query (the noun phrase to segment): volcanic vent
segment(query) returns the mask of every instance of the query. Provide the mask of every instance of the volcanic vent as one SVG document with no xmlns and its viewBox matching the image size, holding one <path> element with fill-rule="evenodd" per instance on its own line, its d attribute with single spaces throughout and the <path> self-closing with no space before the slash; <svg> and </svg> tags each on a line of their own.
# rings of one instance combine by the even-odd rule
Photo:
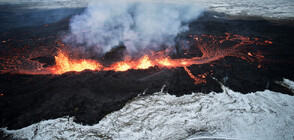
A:
<svg viewBox="0 0 294 140">
<path fill-rule="evenodd" d="M 186 70 L 190 77 L 194 79 L 196 84 L 200 82 L 197 79 L 203 82 L 203 80 L 208 73 L 213 74 L 209 72 L 195 77 L 188 68 L 190 65 L 200 65 L 210 63 L 221 59 L 228 56 L 237 57 L 249 62 L 256 63 L 257 67 L 262 68 L 261 63 L 264 57 L 260 51 L 253 49 L 257 46 L 268 46 L 272 44 L 272 42 L 268 40 L 263 40 L 256 38 L 251 38 L 229 33 L 225 33 L 223 36 L 201 35 L 191 35 L 183 41 L 180 41 L 176 47 L 172 48 L 164 49 L 160 51 L 151 51 L 138 58 L 130 56 L 123 56 L 117 61 L 110 62 L 104 57 L 110 54 L 107 54 L 97 59 L 80 59 L 69 57 L 72 56 L 79 56 L 77 47 L 74 50 L 58 41 L 57 43 L 58 47 L 56 56 L 47 57 L 45 56 L 40 56 L 26 61 L 34 61 L 38 60 L 40 62 L 34 65 L 23 67 L 4 70 L 14 72 L 30 74 L 61 74 L 72 71 L 80 72 L 87 69 L 94 71 L 126 71 L 132 69 L 147 69 L 151 67 L 164 68 L 173 68 L 182 67 Z M 13 66 L 7 62 L 2 64 L 2 67 L 8 68 Z M 121 49 L 125 50 L 125 46 L 120 49 L 115 49 L 110 51 L 109 53 L 117 53 L 114 51 L 121 51 Z M 32 54 L 28 56 L 34 56 Z"/>
</svg>

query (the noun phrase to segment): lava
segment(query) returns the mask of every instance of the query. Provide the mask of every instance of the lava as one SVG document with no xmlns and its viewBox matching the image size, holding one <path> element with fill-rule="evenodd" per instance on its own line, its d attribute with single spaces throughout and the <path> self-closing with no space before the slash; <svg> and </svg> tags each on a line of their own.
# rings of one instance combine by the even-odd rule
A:
<svg viewBox="0 0 294 140">
<path fill-rule="evenodd" d="M 84 59 L 78 60 L 70 59 L 65 52 L 61 51 L 60 50 L 57 56 L 55 56 L 55 60 L 56 64 L 54 66 L 50 67 L 49 66 L 50 71 L 54 74 L 62 74 L 71 71 L 75 71 L 79 72 L 87 69 L 95 71 L 99 71 L 103 70 L 107 71 L 111 70 L 116 71 L 126 71 L 132 69 L 146 69 L 150 67 L 154 67 L 154 66 L 171 68 L 174 67 L 179 67 L 188 66 L 194 64 L 190 62 L 192 62 L 194 58 L 192 59 L 171 59 L 170 57 L 163 55 L 159 56 L 157 55 L 156 57 L 152 56 L 145 55 L 139 59 L 135 60 L 123 61 L 116 62 L 113 64 L 109 66 L 104 66 L 100 63 L 97 61 L 89 59 Z"/>
<path fill-rule="evenodd" d="M 7 56 L 9 57 L 1 57 L 2 64 L 1 65 L 3 73 L 4 69 L 6 72 L 10 70 L 17 71 L 17 69 L 20 73 L 37 74 L 51 73 L 54 74 L 62 74 L 71 71 L 75 71 L 79 72 L 87 69 L 95 71 L 99 71 L 103 70 L 106 71 L 110 70 L 117 71 L 126 71 L 132 69 L 145 69 L 156 66 L 160 68 L 165 67 L 169 68 L 180 67 L 184 67 L 184 68 L 191 78 L 202 83 L 202 76 L 194 76 L 187 67 L 195 64 L 198 65 L 207 63 L 218 60 L 227 56 L 232 56 L 240 58 L 250 62 L 261 62 L 264 58 L 261 52 L 251 49 L 249 53 L 248 49 L 253 46 L 270 45 L 271 41 L 255 38 L 251 38 L 239 35 L 227 33 L 223 36 L 203 35 L 190 35 L 189 40 L 181 44 L 189 43 L 189 48 L 186 44 L 181 46 L 183 54 L 193 56 L 191 57 L 174 59 L 170 57 L 170 54 L 173 50 L 168 49 L 157 52 L 149 53 L 138 59 L 131 59 L 119 61 L 109 65 L 104 65 L 96 60 L 86 59 L 80 59 L 80 60 L 69 58 L 66 52 L 60 49 L 55 57 L 55 65 L 47 68 L 42 67 L 43 65 L 35 61 L 29 60 L 34 56 L 42 56 L 42 54 L 37 52 L 50 52 L 52 55 L 54 50 L 49 51 L 49 47 L 43 50 L 34 49 L 34 55 L 25 55 L 20 53 L 30 49 L 26 46 L 21 49 L 12 50 Z M 196 51 L 190 48 L 198 48 L 201 52 L 203 56 L 195 56 Z M 60 42 L 57 42 L 60 48 L 66 48 L 66 46 Z M 15 67 L 15 64 L 22 64 L 18 67 Z M 34 70 L 33 68 L 37 66 Z"/>
<path fill-rule="evenodd" d="M 194 80 L 195 80 L 194 84 L 196 85 L 202 83 L 206 83 L 205 76 L 203 75 L 201 75 L 201 78 L 199 77 L 194 76 L 190 70 L 185 66 L 183 67 L 190 77 Z"/>
<path fill-rule="evenodd" d="M 147 69 L 147 68 L 156 66 L 161 67 L 169 67 L 167 68 L 176 67 L 187 66 L 188 64 L 188 59 L 171 59 L 170 57 L 166 57 L 165 55 L 158 56 L 158 54 L 156 57 L 152 56 L 145 55 L 139 59 L 135 60 L 123 61 L 116 62 L 113 64 L 109 66 L 104 66 L 100 63 L 99 62 L 94 60 L 88 59 L 75 60 L 68 57 L 68 56 L 65 52 L 61 51 L 60 50 L 57 56 L 55 56 L 55 60 L 56 64 L 54 66 L 50 67 L 49 66 L 50 71 L 54 74 L 62 74 L 71 71 L 75 71 L 79 72 L 87 69 L 95 71 L 105 70 L 106 71 L 112 70 L 115 71 L 126 71 L 132 69 Z"/>
<path fill-rule="evenodd" d="M 93 60 L 84 60 L 86 59 L 78 60 L 73 60 L 69 59 L 67 55 L 61 51 L 60 51 L 56 57 L 55 55 L 55 59 L 56 65 L 55 65 L 49 69 L 55 74 L 60 74 L 71 71 L 75 71 L 79 72 L 85 70 L 85 69 L 94 70 L 101 70 L 102 66 L 102 65 L 97 62 Z"/>
<path fill-rule="evenodd" d="M 130 69 L 146 69 L 150 67 L 155 66 L 154 64 L 155 63 L 151 61 L 148 55 L 144 55 L 143 57 L 136 61 L 137 60 L 129 61 L 125 61 L 117 62 L 108 67 L 106 67 L 102 70 L 107 70 L 122 71 L 126 71 Z"/>
<path fill-rule="evenodd" d="M 147 55 L 144 56 L 140 59 L 139 64 L 137 68 L 142 69 L 146 69 L 152 66 L 153 66 L 152 63 Z"/>
<path fill-rule="evenodd" d="M 128 71 L 127 70 L 131 69 L 131 68 L 130 64 L 132 63 L 124 62 L 119 62 L 117 63 L 110 68 L 106 70 L 124 71 Z"/>
<path fill-rule="evenodd" d="M 167 58 L 159 59 L 157 59 L 159 64 L 163 66 L 170 67 L 174 66 L 174 63 L 173 65 L 172 61 L 168 56 Z"/>
</svg>

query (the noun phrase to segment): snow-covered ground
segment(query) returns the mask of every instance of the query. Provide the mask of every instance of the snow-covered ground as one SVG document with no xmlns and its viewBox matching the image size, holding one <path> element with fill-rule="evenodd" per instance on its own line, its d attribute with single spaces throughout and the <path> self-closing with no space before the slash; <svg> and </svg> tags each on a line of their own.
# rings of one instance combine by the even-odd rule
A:
<svg viewBox="0 0 294 140">
<path fill-rule="evenodd" d="M 269 19 L 294 19 L 294 0 L 188 0 L 196 3 L 202 3 L 206 6 L 207 10 L 219 12 L 234 16 L 238 16 L 261 17 Z M 44 8 L 48 9 L 52 8 L 77 7 L 85 7 L 91 0 L 0 0 L 0 4 L 30 4 L 29 8 Z M 163 0 L 167 2 L 178 3 L 183 3 L 183 1 L 177 0 Z M 151 0 L 139 0 L 142 1 L 146 1 L 150 2 Z M 139 1 L 137 0 L 125 0 L 128 1 Z"/>
<path fill-rule="evenodd" d="M 210 10 L 223 13 L 234 16 L 250 16 L 250 17 L 254 16 L 259 17 L 263 17 L 269 19 L 286 19 L 290 18 L 293 19 L 294 17 L 294 1 L 292 0 L 209 0 L 207 4 Z"/>
<path fill-rule="evenodd" d="M 287 95 L 267 90 L 258 92 L 250 93 L 245 95 L 231 90 L 223 86 L 224 93 L 216 93 L 212 92 L 208 94 L 196 93 L 179 97 L 162 92 L 155 93 L 148 96 L 139 96 L 128 103 L 120 110 L 109 114 L 96 125 L 90 126 L 75 123 L 73 117 L 67 117 L 43 121 L 18 130 L 13 130 L 1 129 L 8 134 L 12 134 L 15 138 L 42 139 L 104 139 L 108 138 L 117 139 L 188 139 L 211 138 L 248 139 L 271 139 L 275 140 L 282 139 L 294 139 L 294 97 Z M 283 82 L 293 88 L 292 81 L 285 79 Z"/>
<path fill-rule="evenodd" d="M 18 5 L 24 8 L 29 9 L 48 9 L 65 8 L 76 8 L 85 7 L 89 4 L 87 3 L 91 0 L 0 0 L 0 4 L 5 4 Z"/>
</svg>

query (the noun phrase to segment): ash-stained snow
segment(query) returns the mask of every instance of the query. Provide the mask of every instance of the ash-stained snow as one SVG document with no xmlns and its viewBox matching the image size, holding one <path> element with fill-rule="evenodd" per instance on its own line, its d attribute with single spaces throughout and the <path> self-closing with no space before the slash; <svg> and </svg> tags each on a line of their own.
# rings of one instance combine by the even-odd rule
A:
<svg viewBox="0 0 294 140">
<path fill-rule="evenodd" d="M 163 1 L 176 4 L 185 2 L 190 1 L 188 2 L 200 3 L 206 5 L 206 10 L 224 13 L 228 15 L 242 17 L 262 17 L 268 19 L 294 19 L 294 0 L 189 0 L 185 1 L 175 0 L 163 0 Z M 1 0 L 0 4 L 29 4 L 28 8 L 42 8 L 46 9 L 59 8 L 72 7 L 70 8 L 77 7 L 86 7 L 91 0 Z M 128 1 L 153 2 L 157 0 L 125 0 Z"/>
<path fill-rule="evenodd" d="M 141 96 L 137 97 L 128 103 L 120 110 L 109 114 L 96 125 L 90 126 L 75 123 L 72 117 L 67 117 L 43 121 L 39 123 L 17 130 L 13 130 L 1 129 L 8 134 L 12 134 L 15 138 L 40 139 L 105 139 L 109 138 L 114 139 L 187 139 L 210 138 L 214 138 L 253 139 L 294 139 L 294 97 L 287 95 L 267 90 L 248 94 L 245 95 L 231 90 L 223 86 L 224 93 L 216 93 L 212 92 L 208 94 L 196 93 L 179 97 L 166 93 L 160 92 L 147 96 Z"/>
<path fill-rule="evenodd" d="M 210 0 L 208 1 L 207 2 L 207 6 L 208 6 L 210 10 L 223 13 L 234 16 L 240 16 L 259 17 L 263 17 L 269 19 L 293 19 L 294 15 L 294 1 L 292 0 Z"/>
<path fill-rule="evenodd" d="M 66 8 L 74 8 L 85 7 L 88 5 L 89 1 L 90 0 L 0 0 L 0 4 L 7 4 L 14 5 L 18 5 L 24 9 L 49 9 Z"/>
</svg>

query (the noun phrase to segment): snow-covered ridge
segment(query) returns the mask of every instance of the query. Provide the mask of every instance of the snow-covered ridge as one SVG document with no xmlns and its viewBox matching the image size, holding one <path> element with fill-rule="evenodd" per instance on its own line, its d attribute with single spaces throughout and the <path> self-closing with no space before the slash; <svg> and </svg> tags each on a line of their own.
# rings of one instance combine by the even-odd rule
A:
<svg viewBox="0 0 294 140">
<path fill-rule="evenodd" d="M 221 12 L 232 16 L 236 16 L 259 17 L 263 17 L 267 19 L 293 19 L 294 17 L 294 1 L 292 0 L 209 0 L 207 1 L 207 5 L 211 11 Z"/>
<path fill-rule="evenodd" d="M 284 77 L 283 81 L 278 81 L 276 82 L 287 88 L 293 91 L 294 93 L 294 82 L 288 79 L 285 79 Z"/>
<path fill-rule="evenodd" d="M 17 5 L 22 8 L 25 9 L 50 9 L 67 8 L 74 8 L 87 7 L 88 4 L 90 0 L 2 0 L 2 1 L 0 0 L 0 4 L 4 4 Z"/>
<path fill-rule="evenodd" d="M 262 17 L 268 19 L 294 19 L 294 0 L 189 0 L 185 1 L 175 0 L 163 0 L 163 1 L 176 4 L 179 3 L 188 2 L 186 1 L 197 3 L 202 3 L 206 6 L 208 10 L 218 12 L 224 13 L 232 16 L 249 17 Z M 86 7 L 91 0 L 1 0 L 0 4 L 32 4 L 27 8 L 39 8 L 50 9 L 55 8 L 82 7 Z M 153 2 L 157 0 L 125 0 L 130 1 Z"/>
<path fill-rule="evenodd" d="M 259 92 L 250 93 L 245 95 L 231 90 L 223 86 L 223 93 L 216 93 L 212 92 L 208 94 L 196 93 L 179 97 L 166 93 L 160 92 L 147 96 L 141 96 L 137 97 L 128 103 L 120 110 L 109 114 L 96 125 L 90 126 L 75 123 L 73 117 L 67 117 L 43 121 L 18 130 L 13 130 L 1 129 L 8 134 L 12 134 L 15 138 L 40 139 L 105 139 L 109 138 L 116 139 L 184 139 L 211 138 L 253 139 L 294 139 L 294 97 L 287 95 L 267 90 Z"/>
</svg>

